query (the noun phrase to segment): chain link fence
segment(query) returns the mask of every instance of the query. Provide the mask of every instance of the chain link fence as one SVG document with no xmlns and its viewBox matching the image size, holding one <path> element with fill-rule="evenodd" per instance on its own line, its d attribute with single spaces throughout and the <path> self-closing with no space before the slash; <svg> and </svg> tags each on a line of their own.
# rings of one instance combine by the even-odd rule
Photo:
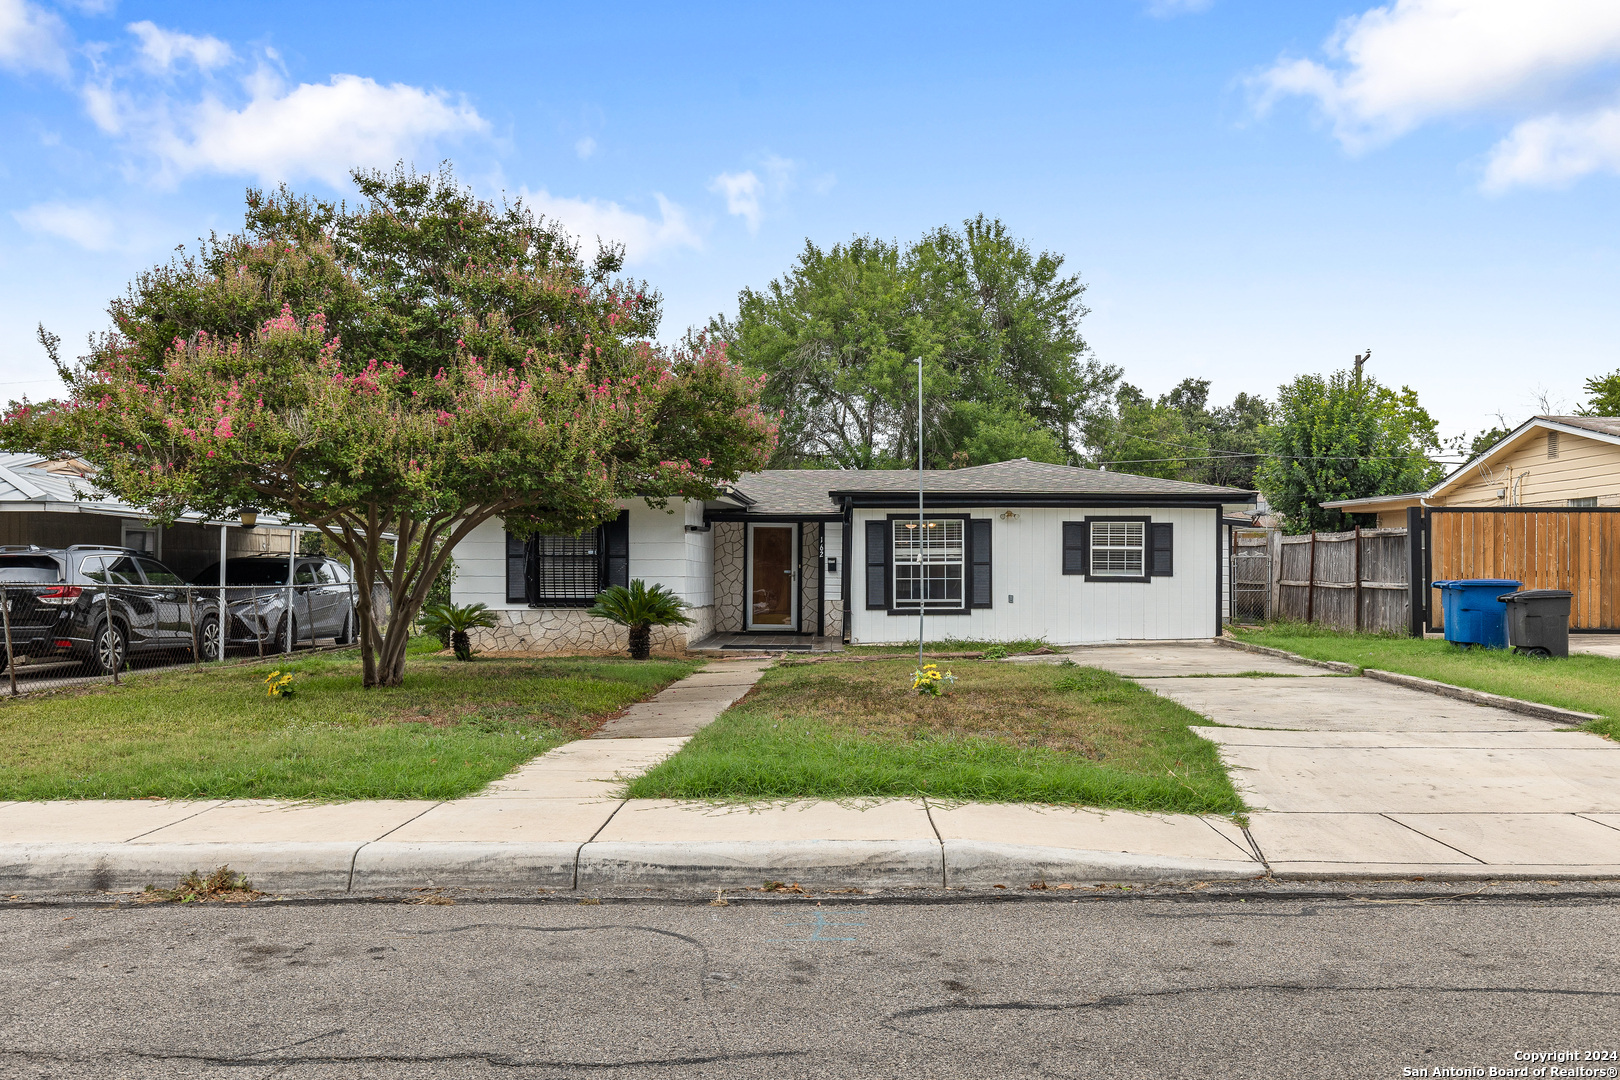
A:
<svg viewBox="0 0 1620 1080">
<path fill-rule="evenodd" d="M 38 691 L 119 680 L 133 673 L 275 657 L 313 650 L 347 647 L 358 639 L 358 609 L 354 583 L 220 587 L 154 584 L 120 577 L 114 565 L 107 572 L 80 583 L 0 583 L 0 631 L 4 631 L 0 695 L 16 696 Z M 387 618 L 388 596 L 374 594 L 373 614 L 380 626 Z"/>
</svg>

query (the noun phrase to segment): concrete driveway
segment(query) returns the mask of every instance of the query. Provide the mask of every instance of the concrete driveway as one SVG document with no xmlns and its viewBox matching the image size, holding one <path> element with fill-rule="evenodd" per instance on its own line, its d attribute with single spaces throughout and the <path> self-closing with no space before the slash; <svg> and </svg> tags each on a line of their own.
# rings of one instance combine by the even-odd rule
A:
<svg viewBox="0 0 1620 1080">
<path fill-rule="evenodd" d="M 1202 642 L 1080 649 L 1074 660 L 1124 675 L 1214 721 L 1198 733 L 1215 742 L 1254 813 L 1249 833 L 1273 872 L 1280 876 L 1382 873 L 1418 876 L 1620 874 L 1620 744 L 1522 715 Z"/>
</svg>

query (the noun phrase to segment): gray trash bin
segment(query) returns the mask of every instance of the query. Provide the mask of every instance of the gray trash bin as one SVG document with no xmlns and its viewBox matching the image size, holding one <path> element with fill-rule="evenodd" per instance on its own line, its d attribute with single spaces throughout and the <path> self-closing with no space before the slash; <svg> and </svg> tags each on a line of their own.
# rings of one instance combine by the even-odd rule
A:
<svg viewBox="0 0 1620 1080">
<path fill-rule="evenodd" d="M 1569 656 L 1569 623 L 1572 595 L 1568 590 L 1536 589 L 1504 594 L 1498 598 L 1505 602 L 1508 643 L 1516 652 L 1543 656 L 1564 657 Z"/>
</svg>

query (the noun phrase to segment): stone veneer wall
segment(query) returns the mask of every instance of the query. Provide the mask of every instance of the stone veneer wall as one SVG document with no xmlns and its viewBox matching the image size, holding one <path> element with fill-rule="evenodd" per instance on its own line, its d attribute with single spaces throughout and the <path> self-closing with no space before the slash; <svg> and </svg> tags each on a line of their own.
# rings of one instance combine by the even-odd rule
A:
<svg viewBox="0 0 1620 1080">
<path fill-rule="evenodd" d="M 617 624 L 587 615 L 583 609 L 573 608 L 502 609 L 493 613 L 502 621 L 496 627 L 476 629 L 469 634 L 474 650 L 493 652 L 568 652 L 619 653 L 628 650 L 628 631 Z M 695 620 L 692 626 L 657 627 L 653 630 L 652 647 L 655 652 L 680 652 L 713 633 L 714 607 L 687 608 L 687 615 Z"/>
<path fill-rule="evenodd" d="M 825 599 L 823 603 L 824 613 L 824 636 L 834 639 L 841 639 L 843 632 L 843 600 Z"/>
<path fill-rule="evenodd" d="M 745 595 L 746 581 L 745 558 L 746 524 L 739 521 L 717 521 L 712 524 L 714 555 L 714 599 L 713 632 L 728 633 L 742 632 L 745 628 L 746 599 Z"/>
<path fill-rule="evenodd" d="M 822 524 L 818 522 L 805 522 L 801 526 L 799 621 L 799 632 L 815 634 L 817 626 L 817 618 L 820 599 L 820 545 Z"/>
</svg>

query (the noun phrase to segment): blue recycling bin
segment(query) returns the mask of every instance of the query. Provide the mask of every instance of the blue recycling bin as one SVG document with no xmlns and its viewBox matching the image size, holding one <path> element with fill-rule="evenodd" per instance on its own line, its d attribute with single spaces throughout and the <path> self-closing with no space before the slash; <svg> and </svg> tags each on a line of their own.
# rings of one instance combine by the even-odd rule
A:
<svg viewBox="0 0 1620 1080">
<path fill-rule="evenodd" d="M 1522 582 L 1506 579 L 1458 579 L 1432 582 L 1441 592 L 1445 640 L 1449 642 L 1503 650 L 1508 647 L 1506 602 L 1499 598 L 1505 593 L 1519 588 Z"/>
</svg>

